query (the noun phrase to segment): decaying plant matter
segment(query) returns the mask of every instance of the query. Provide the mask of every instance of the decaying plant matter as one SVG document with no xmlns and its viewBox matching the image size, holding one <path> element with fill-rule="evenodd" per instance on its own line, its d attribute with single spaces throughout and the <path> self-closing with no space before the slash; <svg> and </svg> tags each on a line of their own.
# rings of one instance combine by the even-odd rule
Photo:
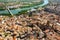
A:
<svg viewBox="0 0 60 40">
<path fill-rule="evenodd" d="M 0 40 L 60 40 L 60 16 L 54 14 L 50 14 L 46 12 L 42 12 L 42 10 L 40 13 L 36 14 L 32 14 L 32 16 L 26 15 L 25 14 L 23 15 L 24 14 L 17 16 L 12 17 L 4 16 L 0 16 Z"/>
</svg>

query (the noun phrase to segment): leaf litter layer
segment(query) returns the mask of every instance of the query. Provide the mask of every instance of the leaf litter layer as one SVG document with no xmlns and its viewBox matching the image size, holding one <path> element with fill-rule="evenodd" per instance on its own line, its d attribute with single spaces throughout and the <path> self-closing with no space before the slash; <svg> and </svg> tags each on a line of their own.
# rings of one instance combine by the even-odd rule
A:
<svg viewBox="0 0 60 40">
<path fill-rule="evenodd" d="M 26 15 L 28 14 L 22 14 L 18 16 L 9 17 L 7 16 L 0 16 L 0 40 L 9 40 L 7 39 L 12 40 L 60 40 L 60 16 L 52 13 L 46 12 L 42 10 L 42 11 L 38 13 L 33 13 L 30 17 L 29 15 L 31 14 Z"/>
</svg>

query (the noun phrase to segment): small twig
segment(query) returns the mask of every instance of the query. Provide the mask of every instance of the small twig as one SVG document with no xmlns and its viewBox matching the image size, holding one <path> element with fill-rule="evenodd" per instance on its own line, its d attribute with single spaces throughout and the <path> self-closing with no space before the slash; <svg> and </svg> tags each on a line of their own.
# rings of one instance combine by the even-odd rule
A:
<svg viewBox="0 0 60 40">
<path fill-rule="evenodd" d="M 13 15 L 9 8 L 6 4 L 5 2 L 4 5 L 8 12 L 13 16 Z"/>
<path fill-rule="evenodd" d="M 12 13 L 8 7 L 6 7 L 9 13 L 13 16 L 13 14 Z"/>
</svg>

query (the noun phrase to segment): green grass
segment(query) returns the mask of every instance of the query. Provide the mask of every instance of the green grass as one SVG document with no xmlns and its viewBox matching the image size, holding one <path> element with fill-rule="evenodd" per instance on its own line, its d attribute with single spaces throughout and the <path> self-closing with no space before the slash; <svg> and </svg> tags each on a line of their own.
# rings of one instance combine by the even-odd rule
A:
<svg viewBox="0 0 60 40">
<path fill-rule="evenodd" d="M 28 4 L 28 6 L 23 6 L 19 8 L 26 8 L 33 7 L 39 5 L 43 3 L 43 1 L 39 2 L 41 3 L 33 4 Z M 16 15 L 27 14 L 27 10 L 24 10 L 22 11 L 17 14 L 14 15 Z M 5 13 L 1 14 L 1 15 L 12 16 L 8 13 L 9 14 L 3 14 Z M 14 8 L 10 10 L 16 9 L 17 8 Z M 3 10 L 1 7 L 0 9 Z"/>
</svg>

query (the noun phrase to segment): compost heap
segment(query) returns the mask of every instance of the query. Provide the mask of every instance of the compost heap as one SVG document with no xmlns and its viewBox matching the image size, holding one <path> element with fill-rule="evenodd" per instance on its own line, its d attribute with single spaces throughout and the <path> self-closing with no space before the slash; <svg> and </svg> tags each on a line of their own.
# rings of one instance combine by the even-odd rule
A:
<svg viewBox="0 0 60 40">
<path fill-rule="evenodd" d="M 41 11 L 41 12 L 36 14 L 36 13 L 31 15 L 31 16 L 24 14 L 17 16 L 12 17 L 4 16 L 0 16 L 0 40 L 60 40 L 60 16 L 58 15 L 52 14 L 54 13 L 51 14 L 47 12 Z"/>
</svg>

